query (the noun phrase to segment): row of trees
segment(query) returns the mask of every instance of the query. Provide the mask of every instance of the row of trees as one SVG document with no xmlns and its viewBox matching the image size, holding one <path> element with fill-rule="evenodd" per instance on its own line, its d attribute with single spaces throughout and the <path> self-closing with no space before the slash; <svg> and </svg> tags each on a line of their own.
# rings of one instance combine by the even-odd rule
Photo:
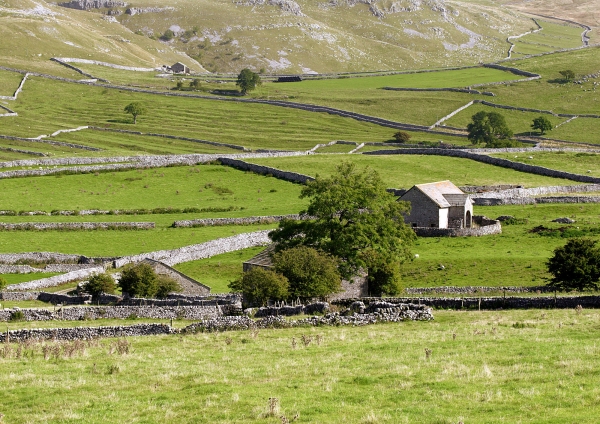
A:
<svg viewBox="0 0 600 424">
<path fill-rule="evenodd" d="M 286 278 L 287 285 L 280 278 L 276 284 L 282 289 L 277 292 L 278 298 L 306 298 L 324 296 L 339 290 L 341 278 L 348 279 L 363 272 L 367 275 L 370 294 L 375 295 L 396 295 L 400 290 L 399 265 L 411 257 L 410 247 L 417 236 L 404 222 L 404 214 L 409 212 L 410 205 L 406 202 L 400 202 L 390 193 L 377 172 L 369 168 L 359 171 L 354 163 L 342 162 L 331 177 L 317 176 L 302 189 L 300 198 L 309 200 L 308 208 L 300 213 L 308 219 L 296 220 L 287 219 L 281 221 L 278 228 L 268 235 L 276 244 L 276 252 L 274 256 L 274 272 Z M 232 290 L 244 293 L 245 297 L 255 299 L 253 278 L 245 276 L 230 285 Z M 271 293 L 261 299 L 276 297 Z"/>
<path fill-rule="evenodd" d="M 481 111 L 472 116 L 472 122 L 467 125 L 468 139 L 474 144 L 484 144 L 488 147 L 512 147 L 516 145 L 516 141 L 512 140 L 513 132 L 508 126 L 504 117 L 500 114 L 496 112 L 491 112 Z M 550 120 L 544 116 L 539 116 L 534 119 L 530 127 L 534 130 L 538 130 L 542 135 L 546 132 L 552 130 L 553 126 Z"/>
<path fill-rule="evenodd" d="M 127 293 L 132 297 L 162 298 L 166 298 L 169 293 L 181 291 L 181 286 L 173 279 L 167 276 L 157 274 L 149 264 L 145 263 L 138 263 L 138 264 L 126 266 L 121 273 L 121 277 L 119 281 L 119 285 L 122 291 Z M 91 276 L 84 289 L 95 297 L 103 293 L 112 294 L 116 291 L 117 285 L 113 277 L 107 273 L 102 273 Z"/>
</svg>

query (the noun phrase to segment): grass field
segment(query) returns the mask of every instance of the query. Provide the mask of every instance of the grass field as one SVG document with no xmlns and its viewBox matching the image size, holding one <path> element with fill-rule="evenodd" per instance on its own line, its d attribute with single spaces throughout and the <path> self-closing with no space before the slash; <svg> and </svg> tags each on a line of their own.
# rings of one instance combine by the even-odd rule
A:
<svg viewBox="0 0 600 424">
<path fill-rule="evenodd" d="M 23 77 L 23 75 L 15 72 L 11 72 L 0 70 L 0 96 L 12 96 L 19 85 Z"/>
<path fill-rule="evenodd" d="M 211 287 L 211 293 L 226 293 L 230 291 L 227 286 L 229 282 L 238 278 L 242 272 L 242 263 L 247 260 L 253 257 L 264 249 L 263 247 L 250 248 L 214 256 L 210 258 L 201 260 L 182 263 L 175 266 L 175 269 Z"/>
<path fill-rule="evenodd" d="M 3 413 L 7 422 L 85 422 L 281 423 L 280 414 L 290 419 L 299 414 L 298 423 L 427 423 L 486 422 L 559 423 L 568 422 L 593 423 L 598 413 L 597 362 L 598 350 L 596 332 L 600 322 L 600 313 L 595 310 L 530 310 L 526 311 L 481 312 L 435 311 L 434 322 L 411 322 L 350 328 L 306 328 L 260 331 L 254 338 L 247 332 L 130 338 L 129 354 L 109 353 L 114 340 L 102 340 L 86 348 L 83 355 L 44 360 L 39 345 L 25 346 L 26 356 L 16 359 L 16 346 L 12 346 L 12 354 L 0 358 L 2 369 L 11 371 L 0 373 L 0 384 L 4 386 Z M 275 416 L 269 414 L 268 401 L 272 396 L 279 400 L 280 409 Z M 306 347 L 301 341 L 303 334 L 314 340 Z M 52 325 L 83 325 L 77 322 L 53 322 Z M 104 321 L 91 321 L 84 325 L 108 324 Z M 431 351 L 429 359 L 425 354 L 425 348 Z M 178 327 L 186 322 L 174 321 Z"/>
<path fill-rule="evenodd" d="M 524 163 L 542 166 L 549 168 L 580 174 L 588 174 L 594 176 L 600 176 L 600 156 L 596 153 L 576 152 L 564 152 L 549 152 L 510 154 L 494 154 L 490 156 L 503 158 Z"/>
<path fill-rule="evenodd" d="M 0 274 L 0 278 L 4 279 L 8 284 L 16 284 L 33 280 L 38 279 L 50 277 L 58 274 L 52 273 L 36 272 L 37 273 L 17 274 Z"/>
<path fill-rule="evenodd" d="M 517 58 L 523 55 L 535 54 L 563 49 L 578 47 L 582 45 L 581 40 L 581 35 L 582 29 L 573 25 L 565 24 L 543 20 L 537 20 L 543 29 L 542 31 L 527 35 L 515 40 L 514 39 L 515 46 L 513 50 L 513 57 Z"/>
<path fill-rule="evenodd" d="M 250 162 L 314 176 L 318 173 L 322 175 L 327 175 L 333 172 L 338 164 L 344 160 L 353 162 L 362 167 L 369 166 L 378 171 L 388 187 L 401 188 L 410 188 L 413 184 L 450 179 L 457 186 L 478 185 L 518 184 L 528 187 L 547 185 L 571 185 L 575 182 L 561 179 L 539 176 L 484 164 L 466 159 L 436 156 L 406 155 L 350 155 L 346 156 L 336 155 L 319 155 L 289 158 L 257 158 L 247 160 Z"/>
</svg>

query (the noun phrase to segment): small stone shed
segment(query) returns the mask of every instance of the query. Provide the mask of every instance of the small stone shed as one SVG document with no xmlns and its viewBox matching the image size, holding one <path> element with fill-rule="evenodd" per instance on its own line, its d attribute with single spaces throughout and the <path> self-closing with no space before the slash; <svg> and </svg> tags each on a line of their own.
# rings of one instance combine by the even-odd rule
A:
<svg viewBox="0 0 600 424">
<path fill-rule="evenodd" d="M 182 290 L 181 294 L 190 295 L 209 295 L 211 288 L 193 279 L 169 266 L 162 262 L 147 258 L 142 261 L 150 265 L 158 275 L 165 275 L 173 279 L 179 283 L 183 290 Z"/>
<path fill-rule="evenodd" d="M 172 72 L 178 74 L 189 74 L 190 72 L 190 68 L 180 62 L 178 62 L 176 63 L 170 67 Z"/>
<path fill-rule="evenodd" d="M 447 180 L 444 181 L 415 185 L 399 198 L 400 201 L 408 201 L 411 205 L 411 210 L 409 215 L 405 216 L 405 222 L 413 227 L 454 228 L 471 228 L 472 224 L 473 208 L 473 204 L 468 194 L 463 192 L 451 182 Z"/>
<path fill-rule="evenodd" d="M 363 274 L 353 277 L 349 280 L 341 280 L 342 291 L 329 296 L 328 301 L 343 299 L 364 297 L 369 296 L 367 276 Z M 273 264 L 271 256 L 275 248 L 275 245 L 271 244 L 266 249 L 247 261 L 243 263 L 243 272 L 246 272 L 255 267 L 260 267 L 266 269 L 273 269 Z"/>
</svg>

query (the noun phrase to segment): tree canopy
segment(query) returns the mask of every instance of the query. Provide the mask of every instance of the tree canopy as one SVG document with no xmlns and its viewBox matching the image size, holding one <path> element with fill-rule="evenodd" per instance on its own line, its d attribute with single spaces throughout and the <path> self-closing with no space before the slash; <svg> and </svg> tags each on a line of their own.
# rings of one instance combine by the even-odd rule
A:
<svg viewBox="0 0 600 424">
<path fill-rule="evenodd" d="M 472 116 L 472 122 L 467 125 L 468 135 L 468 139 L 474 144 L 484 143 L 489 147 L 495 147 L 498 143 L 499 140 L 505 140 L 509 139 L 513 136 L 513 132 L 509 128 L 503 116 L 496 112 L 489 112 L 481 111 Z"/>
<path fill-rule="evenodd" d="M 236 85 L 240 87 L 241 92 L 244 96 L 248 91 L 254 90 L 258 86 L 262 84 L 260 76 L 256 73 L 253 72 L 249 69 L 245 68 L 238 74 Z"/>
<path fill-rule="evenodd" d="M 531 126 L 532 129 L 541 131 L 540 132 L 540 134 L 544 134 L 547 131 L 549 131 L 553 129 L 553 125 L 552 124 L 548 118 L 543 116 L 539 116 L 539 117 L 533 119 Z"/>
<path fill-rule="evenodd" d="M 119 283 L 123 292 L 127 292 L 132 297 L 144 297 L 151 298 L 155 297 L 162 298 L 166 298 L 169 293 L 182 290 L 176 281 L 168 277 L 161 275 L 157 275 L 153 268 L 149 264 L 141 262 L 134 265 L 129 265 L 125 267 L 121 273 L 121 277 Z"/>
<path fill-rule="evenodd" d="M 554 254 L 547 262 L 548 271 L 553 276 L 548 285 L 559 290 L 575 290 L 582 291 L 588 289 L 599 289 L 598 283 L 600 280 L 600 250 L 594 240 L 582 238 L 570 239 L 564 246 L 555 249 Z"/>
<path fill-rule="evenodd" d="M 243 294 L 245 302 L 252 305 L 266 305 L 269 300 L 281 300 L 288 297 L 288 290 L 289 284 L 286 277 L 271 270 L 258 267 L 254 267 L 246 272 L 238 279 L 229 283 L 228 287 L 234 292 Z"/>
<path fill-rule="evenodd" d="M 567 69 L 568 70 L 559 71 L 559 74 L 564 78 L 562 79 L 566 82 L 570 82 L 575 79 L 575 74 L 573 70 Z"/>
<path fill-rule="evenodd" d="M 305 246 L 300 246 L 288 249 L 277 252 L 273 256 L 274 267 L 276 272 L 286 277 L 289 282 L 289 296 L 293 298 L 302 298 L 323 297 L 341 290 L 341 276 L 338 270 L 338 260 L 332 256 L 318 251 L 313 248 Z"/>
<path fill-rule="evenodd" d="M 353 163 L 342 162 L 332 176 L 328 177 L 317 176 L 303 188 L 300 197 L 309 199 L 308 208 L 300 213 L 310 218 L 303 220 L 282 220 L 277 229 L 270 233 L 271 240 L 278 243 L 278 251 L 301 245 L 309 246 L 335 256 L 340 259 L 339 273 L 345 278 L 349 278 L 357 273 L 361 268 L 369 272 L 384 263 L 399 263 L 410 258 L 410 247 L 416 237 L 414 233 L 404 222 L 403 214 L 408 213 L 410 206 L 408 202 L 398 202 L 394 195 L 386 191 L 386 187 L 377 172 L 369 168 L 359 171 Z"/>
<path fill-rule="evenodd" d="M 101 273 L 99 274 L 95 274 L 89 278 L 88 282 L 85 286 L 85 290 L 93 296 L 96 297 L 103 293 L 111 294 L 115 292 L 116 286 L 115 281 L 111 275 L 107 273 Z"/>
<path fill-rule="evenodd" d="M 146 111 L 145 107 L 140 103 L 138 102 L 133 102 L 129 104 L 124 108 L 124 112 L 131 114 L 133 117 L 134 122 L 132 123 L 136 124 L 137 122 L 137 116 L 140 115 L 144 114 Z"/>
</svg>

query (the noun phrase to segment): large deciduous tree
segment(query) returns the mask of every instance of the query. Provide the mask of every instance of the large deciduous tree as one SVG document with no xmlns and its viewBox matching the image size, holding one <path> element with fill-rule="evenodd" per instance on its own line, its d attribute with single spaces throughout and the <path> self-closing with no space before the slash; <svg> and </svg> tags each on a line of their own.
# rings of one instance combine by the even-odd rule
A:
<svg viewBox="0 0 600 424">
<path fill-rule="evenodd" d="M 489 147 L 493 147 L 497 145 L 499 140 L 508 140 L 513 136 L 513 132 L 509 128 L 503 116 L 496 112 L 489 112 L 481 111 L 472 116 L 472 122 L 467 125 L 468 135 L 468 139 L 474 144 L 484 143 Z"/>
<path fill-rule="evenodd" d="M 594 240 L 582 238 L 570 239 L 564 246 L 555 249 L 554 254 L 547 262 L 548 271 L 553 276 L 548 285 L 559 290 L 575 290 L 582 291 L 588 289 L 598 289 L 598 283 L 600 280 L 600 250 Z"/>
<path fill-rule="evenodd" d="M 288 292 L 289 284 L 287 278 L 271 270 L 258 267 L 254 267 L 246 272 L 238 279 L 229 283 L 228 287 L 234 292 L 243 294 L 245 302 L 250 305 L 266 305 L 269 300 L 282 300 L 288 297 Z"/>
<path fill-rule="evenodd" d="M 300 197 L 309 199 L 308 208 L 302 212 L 309 219 L 301 220 L 284 220 L 280 222 L 279 228 L 270 233 L 271 240 L 278 243 L 278 251 L 301 245 L 309 246 L 340 258 L 339 271 L 344 278 L 349 278 L 362 269 L 368 271 L 370 282 L 377 286 L 389 287 L 389 281 L 376 281 L 372 279 L 383 278 L 387 280 L 396 278 L 397 274 L 386 272 L 376 273 L 385 264 L 390 264 L 390 269 L 410 257 L 410 247 L 416 237 L 413 231 L 404 223 L 403 214 L 409 213 L 410 205 L 405 202 L 398 202 L 394 195 L 387 192 L 386 187 L 377 172 L 369 168 L 359 171 L 353 163 L 343 162 L 332 176 L 328 177 L 317 176 L 303 188 Z"/>
<path fill-rule="evenodd" d="M 539 130 L 541 135 L 542 135 L 547 131 L 549 131 L 553 129 L 553 125 L 552 124 L 548 118 L 543 116 L 539 116 L 539 117 L 533 119 L 531 126 L 532 130 Z"/>
<path fill-rule="evenodd" d="M 238 74 L 236 85 L 240 87 L 241 94 L 244 95 L 249 91 L 254 90 L 258 86 L 262 84 L 260 76 L 256 73 L 253 72 L 249 69 L 245 68 Z"/>
</svg>

